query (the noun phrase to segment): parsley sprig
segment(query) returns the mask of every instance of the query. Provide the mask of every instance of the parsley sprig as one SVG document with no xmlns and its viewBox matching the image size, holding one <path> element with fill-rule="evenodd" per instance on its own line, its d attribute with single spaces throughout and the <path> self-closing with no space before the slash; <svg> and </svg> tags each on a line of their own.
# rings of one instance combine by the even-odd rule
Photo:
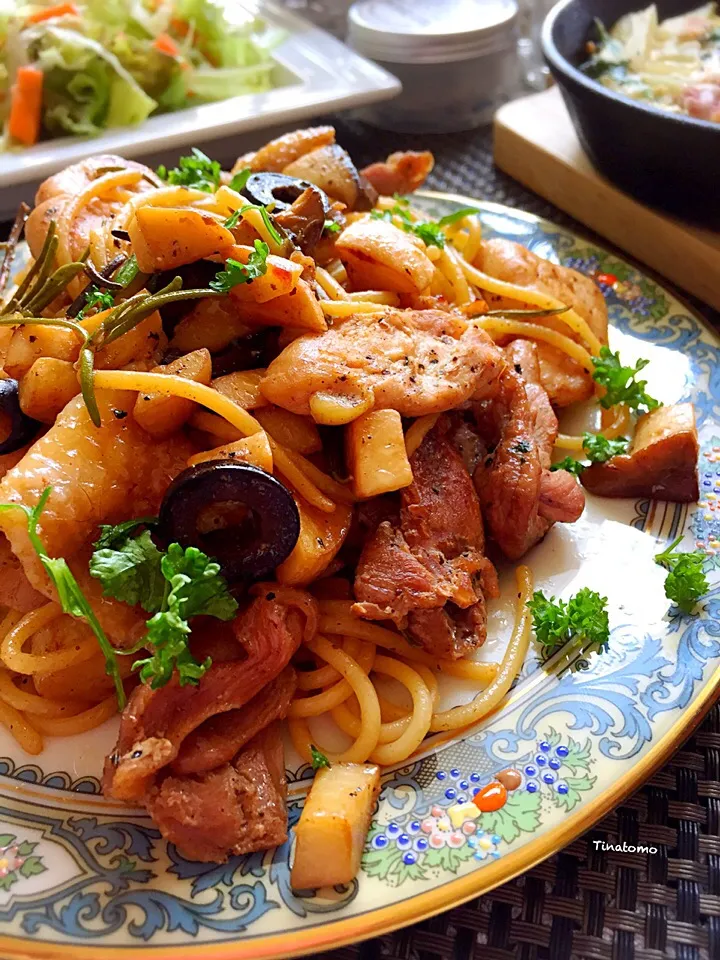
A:
<svg viewBox="0 0 720 960">
<path fill-rule="evenodd" d="M 0 510 L 20 509 L 26 514 L 28 534 L 31 543 L 57 592 L 62 611 L 77 619 L 84 620 L 94 633 L 105 659 L 106 672 L 113 680 L 120 709 L 125 706 L 126 698 L 119 670 L 115 651 L 97 619 L 93 610 L 64 558 L 50 558 L 37 530 L 40 517 L 52 492 L 52 486 L 47 486 L 34 508 L 30 508 L 20 503 L 0 504 Z"/>
<path fill-rule="evenodd" d="M 311 762 L 312 769 L 315 771 L 323 767 L 330 768 L 331 765 L 329 760 L 326 755 L 325 755 L 312 744 L 310 744 Z"/>
<path fill-rule="evenodd" d="M 84 305 L 75 318 L 78 323 L 91 309 L 104 310 L 114 307 L 114 301 L 115 295 L 111 290 L 101 291 L 96 285 L 92 285 L 86 295 Z"/>
<path fill-rule="evenodd" d="M 134 605 L 140 605 L 149 613 L 155 614 L 147 623 L 147 633 L 134 650 L 149 647 L 152 655 L 133 664 L 133 669 L 140 671 L 141 680 L 155 689 L 167 683 L 176 669 L 180 684 L 197 683 L 211 665 L 210 659 L 198 664 L 192 656 L 187 643 L 191 630 L 188 620 L 201 614 L 228 621 L 235 615 L 238 604 L 230 594 L 218 564 L 197 548 L 171 544 L 165 554 L 156 547 L 147 528 L 132 537 L 138 527 L 156 523 L 155 518 L 142 518 L 112 527 L 103 527 L 90 562 L 90 574 L 101 581 L 104 595 Z"/>
<path fill-rule="evenodd" d="M 607 610 L 607 598 L 602 597 L 596 592 L 588 588 L 583 588 L 568 601 L 557 600 L 553 597 L 547 598 L 542 591 L 535 591 L 532 599 L 527 603 L 532 615 L 535 634 L 548 656 L 571 640 L 602 644 L 609 640 L 609 620 Z"/>
<path fill-rule="evenodd" d="M 621 363 L 618 351 L 614 353 L 607 347 L 602 346 L 599 357 L 593 358 L 595 367 L 593 377 L 597 383 L 605 388 L 605 393 L 600 399 L 600 404 L 603 408 L 608 409 L 618 404 L 625 404 L 633 412 L 638 415 L 655 409 L 661 405 L 659 401 L 648 395 L 646 391 L 647 381 L 637 379 L 637 375 L 651 362 L 646 359 L 639 359 L 635 366 L 625 366 Z"/>
<path fill-rule="evenodd" d="M 212 160 L 205 154 L 194 146 L 191 150 L 191 156 L 183 156 L 179 158 L 178 167 L 168 170 L 163 164 L 156 169 L 159 177 L 170 185 L 183 186 L 209 192 L 215 192 L 220 185 L 221 167 L 220 162 Z"/>
<path fill-rule="evenodd" d="M 583 447 L 589 462 L 584 462 L 568 456 L 550 467 L 550 471 L 565 470 L 577 476 L 592 463 L 603 463 L 615 456 L 626 453 L 630 441 L 625 436 L 610 440 L 601 435 L 585 432 L 583 436 Z"/>
<path fill-rule="evenodd" d="M 391 208 L 384 210 L 373 210 L 370 215 L 372 219 L 382 220 L 393 223 L 397 220 L 397 225 L 406 232 L 416 235 L 428 246 L 436 246 L 442 249 L 445 245 L 445 236 L 439 222 L 419 221 L 414 220 L 409 208 L 409 201 L 396 194 L 394 198 L 396 202 Z"/>
<path fill-rule="evenodd" d="M 255 240 L 254 245 L 254 251 L 250 254 L 247 264 L 243 264 L 230 257 L 226 262 L 224 270 L 217 273 L 214 279 L 210 281 L 209 287 L 219 293 L 227 293 L 235 286 L 249 282 L 267 273 L 267 258 L 269 254 L 269 245 L 263 241 Z"/>
<path fill-rule="evenodd" d="M 665 596 L 671 600 L 685 613 L 691 613 L 697 601 L 709 591 L 709 583 L 703 569 L 705 557 L 701 551 L 685 552 L 677 551 L 676 548 L 683 538 L 681 534 L 676 540 L 654 558 L 656 563 L 664 567 L 668 572 L 665 582 Z"/>
</svg>

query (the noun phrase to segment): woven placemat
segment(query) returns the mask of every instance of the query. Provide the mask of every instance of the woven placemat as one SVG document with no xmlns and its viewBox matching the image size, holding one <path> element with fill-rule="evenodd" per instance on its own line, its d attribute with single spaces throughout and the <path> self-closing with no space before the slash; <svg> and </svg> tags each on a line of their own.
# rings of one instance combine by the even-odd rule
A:
<svg viewBox="0 0 720 960">
<path fill-rule="evenodd" d="M 556 856 L 492 892 L 440 916 L 377 939 L 320 955 L 319 960 L 568 960 L 720 960 L 720 708 L 719 704 L 668 764 L 612 814 Z M 334 118 L 339 140 L 361 165 L 396 149 L 432 149 L 437 160 L 429 186 L 522 208 L 588 235 L 589 231 L 493 167 L 490 130 L 434 138 L 402 136 L 373 130 L 357 121 Z M 658 853 L 643 855 L 603 850 L 595 841 L 655 847 Z M 717 314 L 686 296 L 712 322 L 720 322 Z"/>
</svg>

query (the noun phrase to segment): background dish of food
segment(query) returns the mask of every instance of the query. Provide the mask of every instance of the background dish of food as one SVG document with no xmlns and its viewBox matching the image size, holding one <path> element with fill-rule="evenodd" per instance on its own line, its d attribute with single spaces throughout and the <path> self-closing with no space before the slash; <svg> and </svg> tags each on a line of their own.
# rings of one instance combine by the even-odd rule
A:
<svg viewBox="0 0 720 960">
<path fill-rule="evenodd" d="M 626 15 L 610 28 L 601 21 L 597 21 L 597 38 L 588 44 L 589 60 L 581 67 L 587 75 L 599 80 L 606 87 L 673 113 L 679 113 L 720 123 L 720 20 L 715 3 L 709 3 L 685 14 L 659 21 L 656 4 Z"/>
<path fill-rule="evenodd" d="M 0 216 L 12 217 L 20 199 L 31 200 L 37 183 L 43 178 L 91 154 L 117 152 L 129 157 L 148 157 L 151 165 L 174 158 L 184 145 L 223 138 L 221 149 L 212 151 L 220 160 L 239 154 L 237 136 L 320 113 L 324 110 L 357 106 L 395 95 L 400 89 L 400 83 L 387 72 L 352 51 L 333 37 L 277 5 L 263 2 L 258 9 L 269 30 L 282 33 L 284 38 L 272 51 L 273 67 L 270 74 L 271 89 L 151 116 L 138 126 L 120 127 L 106 130 L 100 136 L 66 137 L 37 143 L 33 146 L 0 154 Z"/>
<path fill-rule="evenodd" d="M 596 35 L 595 17 L 609 25 L 638 8 L 634 0 L 563 0 L 550 13 L 543 27 L 543 49 L 551 70 L 560 87 L 582 144 L 596 167 L 613 182 L 639 199 L 711 228 L 720 226 L 720 198 L 717 192 L 717 160 L 720 150 L 720 127 L 711 121 L 665 111 L 647 102 L 634 99 L 608 88 L 582 71 L 579 66 L 587 59 L 586 43 Z M 665 0 L 656 6 L 661 19 L 689 12 L 695 5 L 684 0 Z"/>
</svg>

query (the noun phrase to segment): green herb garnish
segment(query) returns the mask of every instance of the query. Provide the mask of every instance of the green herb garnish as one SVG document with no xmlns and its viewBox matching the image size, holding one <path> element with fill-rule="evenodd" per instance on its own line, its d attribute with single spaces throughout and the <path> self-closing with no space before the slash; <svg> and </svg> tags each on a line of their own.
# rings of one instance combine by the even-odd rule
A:
<svg viewBox="0 0 720 960">
<path fill-rule="evenodd" d="M 37 531 L 38 522 L 52 491 L 52 487 L 48 486 L 44 491 L 35 507 L 31 509 L 20 503 L 0 504 L 0 510 L 22 509 L 26 515 L 29 539 L 57 592 L 62 611 L 77 619 L 84 620 L 91 628 L 105 657 L 106 672 L 113 680 L 120 710 L 124 708 L 126 699 L 115 652 L 96 617 L 93 610 L 64 558 L 50 558 Z"/>
<path fill-rule="evenodd" d="M 335 234 L 340 232 L 341 228 L 340 224 L 332 220 L 326 219 L 324 222 L 323 231 L 326 233 Z"/>
<path fill-rule="evenodd" d="M 229 217 L 224 221 L 223 226 L 230 230 L 234 229 L 237 225 L 241 216 L 241 210 L 237 209 L 231 213 Z"/>
<path fill-rule="evenodd" d="M 214 192 L 220 186 L 221 167 L 220 163 L 212 160 L 194 146 L 191 150 L 192 156 L 183 156 L 179 158 L 179 166 L 168 170 L 163 164 L 157 168 L 157 175 L 169 184 L 188 187 L 208 192 Z"/>
<path fill-rule="evenodd" d="M 439 222 L 423 221 L 414 221 L 410 212 L 408 201 L 396 196 L 396 202 L 393 207 L 385 210 L 372 210 L 370 215 L 372 219 L 383 220 L 393 223 L 395 218 L 399 221 L 398 226 L 406 232 L 416 235 L 428 246 L 437 246 L 441 248 L 445 247 L 445 237 Z"/>
<path fill-rule="evenodd" d="M 231 258 L 226 261 L 225 270 L 219 271 L 209 285 L 212 290 L 218 293 L 227 293 L 235 286 L 249 282 L 267 273 L 267 258 L 269 254 L 269 248 L 266 242 L 255 240 L 254 251 L 250 254 L 247 264 L 242 264 Z"/>
<path fill-rule="evenodd" d="M 460 209 L 443 217 L 438 221 L 438 225 L 442 227 L 451 225 L 468 216 L 480 214 L 480 212 L 478 208 L 468 206 Z"/>
<path fill-rule="evenodd" d="M 567 602 L 551 597 L 547 599 L 542 591 L 534 592 L 532 600 L 527 603 L 532 614 L 534 631 L 538 640 L 543 646 L 547 656 L 571 640 L 603 644 L 609 640 L 609 622 L 607 610 L 607 600 L 589 588 L 583 588 Z"/>
<path fill-rule="evenodd" d="M 89 310 L 94 309 L 102 310 L 114 307 L 114 294 L 110 291 L 102 291 L 94 284 L 87 292 L 84 305 L 78 313 L 76 317 L 77 321 L 81 320 Z"/>
<path fill-rule="evenodd" d="M 156 547 L 148 530 L 131 537 L 139 526 L 154 525 L 157 518 L 140 518 L 112 527 L 103 527 L 90 562 L 90 574 L 102 582 L 103 594 L 133 605 L 140 605 L 153 616 L 147 623 L 147 634 L 135 648 L 151 647 L 152 655 L 133 664 L 133 669 L 139 669 L 142 681 L 156 688 L 164 685 L 177 669 L 180 684 L 197 683 L 211 664 L 209 660 L 199 665 L 192 657 L 187 643 L 191 630 L 188 620 L 202 614 L 224 620 L 232 619 L 238 607 L 217 564 L 196 547 L 183 548 L 177 543 L 171 544 L 165 554 Z"/>
<path fill-rule="evenodd" d="M 311 764 L 314 771 L 324 767 L 330 768 L 331 764 L 328 758 L 312 744 L 310 745 L 311 759 Z"/>
<path fill-rule="evenodd" d="M 268 210 L 264 205 L 248 204 L 239 209 L 241 214 L 249 210 L 257 210 L 260 212 L 263 222 L 271 237 L 276 244 L 281 244 L 283 240 L 271 218 Z"/>
<path fill-rule="evenodd" d="M 228 185 L 231 189 L 237 192 L 241 192 L 246 185 L 249 178 L 252 174 L 252 170 L 248 167 L 233 175 Z"/>
<path fill-rule="evenodd" d="M 597 383 L 604 387 L 606 392 L 600 399 L 600 405 L 606 409 L 619 404 L 625 404 L 636 414 L 648 412 L 660 406 L 660 402 L 648 395 L 645 389 L 647 382 L 637 379 L 637 375 L 651 362 L 646 359 L 639 359 L 635 366 L 623 366 L 618 353 L 613 353 L 608 347 L 602 346 L 599 357 L 593 359 L 595 367 L 593 377 Z"/>
<path fill-rule="evenodd" d="M 703 569 L 705 556 L 701 551 L 683 552 L 675 549 L 683 539 L 682 534 L 663 551 L 655 556 L 655 562 L 669 571 L 665 581 L 665 596 L 671 600 L 685 613 L 691 613 L 697 601 L 709 591 L 709 583 Z"/>
<path fill-rule="evenodd" d="M 586 431 L 583 435 L 583 448 L 587 456 L 589 463 L 577 460 L 569 456 L 551 466 L 550 471 L 565 470 L 577 476 L 588 466 L 592 463 L 603 463 L 615 456 L 626 453 L 629 443 L 628 438 L 622 437 L 611 440 L 607 439 L 601 434 L 595 434 Z"/>
</svg>

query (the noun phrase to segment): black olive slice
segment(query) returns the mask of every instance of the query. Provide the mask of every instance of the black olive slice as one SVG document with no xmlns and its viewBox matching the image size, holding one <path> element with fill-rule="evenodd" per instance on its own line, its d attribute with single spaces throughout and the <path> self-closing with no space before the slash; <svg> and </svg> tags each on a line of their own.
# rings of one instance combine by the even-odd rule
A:
<svg viewBox="0 0 720 960">
<path fill-rule="evenodd" d="M 255 466 L 230 459 L 205 462 L 185 470 L 168 487 L 160 509 L 158 535 L 165 543 L 179 542 L 183 547 L 196 546 L 218 562 L 226 579 L 230 581 L 261 579 L 270 573 L 289 556 L 299 538 L 300 522 L 298 509 L 292 494 L 276 478 Z"/>
<path fill-rule="evenodd" d="M 9 419 L 10 431 L 6 439 L 0 442 L 0 455 L 12 453 L 29 443 L 38 433 L 43 426 L 41 422 L 26 415 L 22 410 L 19 403 L 19 386 L 17 381 L 13 379 L 0 380 L 0 412 L 5 414 Z"/>
<path fill-rule="evenodd" d="M 253 203 L 264 206 L 272 205 L 273 214 L 289 209 L 302 193 L 309 188 L 318 192 L 322 198 L 324 212 L 326 216 L 330 213 L 331 202 L 327 195 L 319 188 L 308 181 L 302 180 L 278 173 L 263 172 L 251 174 L 241 192 Z"/>
</svg>

